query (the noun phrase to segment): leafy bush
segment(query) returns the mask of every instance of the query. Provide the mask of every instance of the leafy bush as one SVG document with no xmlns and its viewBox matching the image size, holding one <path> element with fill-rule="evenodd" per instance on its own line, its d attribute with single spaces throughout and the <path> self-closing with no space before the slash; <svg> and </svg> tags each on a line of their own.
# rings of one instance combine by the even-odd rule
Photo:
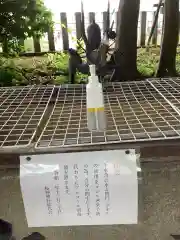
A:
<svg viewBox="0 0 180 240">
<path fill-rule="evenodd" d="M 64 53 L 57 53 L 55 54 L 48 54 L 44 57 L 39 58 L 35 57 L 31 58 L 13 58 L 7 57 L 9 58 L 1 57 L 0 60 L 0 86 L 26 85 L 31 84 L 47 84 L 49 83 L 54 84 L 58 84 L 69 83 L 68 71 L 68 64 L 69 56 Z M 86 82 L 87 76 L 78 72 L 76 78 L 77 83 L 82 83 Z"/>
<path fill-rule="evenodd" d="M 142 75 L 148 77 L 150 77 L 154 75 L 156 70 L 159 59 L 159 53 L 160 55 L 159 49 L 150 49 L 148 53 L 146 50 L 147 49 L 140 49 L 138 50 L 137 63 L 138 70 L 141 74 Z"/>
<path fill-rule="evenodd" d="M 27 79 L 23 76 L 23 70 L 19 67 L 15 66 L 13 60 L 4 58 L 0 58 L 0 86 L 6 86 L 23 85 L 27 85 L 28 83 Z"/>
<path fill-rule="evenodd" d="M 11 46 L 7 44 L 10 41 L 14 41 L 14 39 L 25 39 L 33 36 L 38 38 L 42 36 L 44 33 L 48 32 L 49 28 L 53 26 L 52 17 L 52 12 L 48 10 L 44 3 L 45 2 L 41 0 L 37 0 L 31 1 L 27 0 L 7 1 L 1 0 L 0 3 L 1 6 L 0 11 L 0 41 L 3 45 L 4 53 L 9 54 L 11 50 Z"/>
<path fill-rule="evenodd" d="M 10 40 L 9 40 L 7 44 L 8 48 L 8 55 L 7 53 L 4 53 L 5 56 L 7 54 L 7 56 L 11 55 L 10 56 L 18 57 L 18 54 L 22 53 L 22 51 L 23 53 L 25 49 L 23 45 L 22 47 L 21 41 L 16 38 L 17 37 L 14 37 Z"/>
<path fill-rule="evenodd" d="M 56 78 L 55 76 L 54 82 L 56 85 L 63 84 L 69 84 L 69 80 L 68 77 L 62 76 L 57 76 Z"/>
<path fill-rule="evenodd" d="M 68 74 L 69 71 L 68 66 L 68 62 L 69 56 L 64 53 L 58 53 L 54 54 L 48 54 L 44 57 L 22 58 L 10 58 L 0 57 L 0 86 L 26 85 L 29 84 L 58 84 L 69 83 L 69 79 Z M 149 77 L 154 76 L 157 66 L 159 58 L 160 50 L 159 48 L 153 48 L 148 52 L 144 49 L 139 49 L 138 54 L 137 61 L 138 69 L 142 76 Z M 76 83 L 87 83 L 87 76 L 81 73 L 77 73 L 76 78 Z M 177 57 L 176 67 L 178 72 L 180 72 L 180 56 L 178 52 Z"/>
<path fill-rule="evenodd" d="M 60 70 L 65 72 L 68 73 L 68 62 L 69 58 L 68 54 L 66 54 L 62 52 L 63 53 L 47 54 L 48 61 L 47 59 L 48 63 L 48 68 L 50 69 L 54 69 L 52 70 L 56 71 Z"/>
<path fill-rule="evenodd" d="M 48 70 L 59 71 L 59 74 L 63 74 L 62 75 L 55 78 L 55 84 L 69 83 L 68 75 L 69 73 L 68 64 L 69 58 L 68 54 L 62 53 L 57 53 L 55 54 L 49 54 L 47 55 L 48 61 L 48 65 L 47 63 L 48 69 Z M 86 82 L 87 77 L 88 76 L 79 72 L 77 72 L 76 79 L 77 83 L 82 83 Z"/>
</svg>

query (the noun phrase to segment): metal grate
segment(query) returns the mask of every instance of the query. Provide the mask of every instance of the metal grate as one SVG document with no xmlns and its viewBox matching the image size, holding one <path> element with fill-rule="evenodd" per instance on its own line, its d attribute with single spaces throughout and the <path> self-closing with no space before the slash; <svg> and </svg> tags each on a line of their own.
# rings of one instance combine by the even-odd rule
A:
<svg viewBox="0 0 180 240">
<path fill-rule="evenodd" d="M 164 79 L 158 80 L 160 79 L 149 80 L 150 83 L 156 90 L 157 91 L 172 105 L 172 103 L 175 110 L 180 112 L 180 78 L 167 78 L 169 79 Z"/>
<path fill-rule="evenodd" d="M 52 86 L 47 87 L 45 86 L 38 86 L 40 87 L 30 86 L 32 87 L 26 86 L 28 87 L 6 88 L 0 88 L 0 147 L 15 147 L 26 146 L 30 144 L 46 109 L 47 105 L 50 100 L 54 87 Z"/>
<path fill-rule="evenodd" d="M 105 103 L 107 118 L 107 132 L 95 132 L 91 133 L 87 128 L 86 115 L 86 90 L 84 85 L 66 86 L 59 88 L 55 105 L 52 113 L 36 145 L 37 148 L 56 147 L 62 147 L 84 145 L 96 145 L 100 144 L 145 141 L 180 138 L 180 116 L 165 100 L 148 82 L 133 82 L 129 83 L 117 83 L 104 86 Z"/>
</svg>

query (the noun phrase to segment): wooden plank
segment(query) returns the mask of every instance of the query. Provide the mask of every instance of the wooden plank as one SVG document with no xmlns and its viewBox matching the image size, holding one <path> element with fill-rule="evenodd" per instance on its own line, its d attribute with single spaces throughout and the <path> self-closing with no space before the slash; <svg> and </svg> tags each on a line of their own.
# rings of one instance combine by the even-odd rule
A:
<svg viewBox="0 0 180 240">
<path fill-rule="evenodd" d="M 48 34 L 48 39 L 49 47 L 49 51 L 55 51 L 55 45 L 54 36 L 53 27 L 49 27 Z"/>
<path fill-rule="evenodd" d="M 91 24 L 94 20 L 95 22 L 95 13 L 93 12 L 89 12 L 89 24 Z"/>
<path fill-rule="evenodd" d="M 104 34 L 107 29 L 107 18 L 108 14 L 107 11 L 105 12 L 103 12 L 103 32 Z"/>
<path fill-rule="evenodd" d="M 65 12 L 61 12 L 60 15 L 61 24 L 62 34 L 63 46 L 63 50 L 68 50 L 69 48 L 69 43 L 68 28 L 67 21 L 67 17 Z"/>
<path fill-rule="evenodd" d="M 147 16 L 147 12 L 143 12 L 145 11 L 141 12 L 141 24 L 140 39 L 140 46 L 145 46 L 146 42 L 146 26 Z"/>
<path fill-rule="evenodd" d="M 75 13 L 76 27 L 76 38 L 79 39 L 81 38 L 81 12 L 77 12 Z"/>
<path fill-rule="evenodd" d="M 152 38 L 152 43 L 153 45 L 157 45 L 157 41 L 158 31 L 158 22 L 157 20 L 157 24 L 156 24 Z M 156 11 L 154 12 L 153 13 L 153 22 L 156 14 Z"/>
<path fill-rule="evenodd" d="M 40 38 L 34 37 L 33 37 L 34 51 L 35 52 L 41 52 Z"/>
</svg>

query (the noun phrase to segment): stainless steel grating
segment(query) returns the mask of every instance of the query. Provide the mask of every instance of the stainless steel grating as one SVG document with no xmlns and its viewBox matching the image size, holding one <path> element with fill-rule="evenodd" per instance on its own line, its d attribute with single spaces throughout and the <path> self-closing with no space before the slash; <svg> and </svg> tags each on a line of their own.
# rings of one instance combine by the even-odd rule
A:
<svg viewBox="0 0 180 240">
<path fill-rule="evenodd" d="M 30 144 L 44 113 L 49 102 L 54 88 L 53 86 L 45 87 L 47 86 L 38 86 L 40 87 L 32 86 L 26 86 L 28 87 L 6 88 L 0 88 L 0 148 L 26 146 Z"/>
<path fill-rule="evenodd" d="M 105 103 L 107 118 L 107 132 L 95 132 L 91 133 L 87 128 L 86 115 L 86 90 L 84 85 L 66 86 L 59 87 L 56 102 L 52 113 L 37 143 L 36 148 L 77 146 L 80 145 L 94 145 L 112 143 L 120 143 L 157 140 L 180 138 L 180 116 L 156 90 L 147 82 L 133 82 L 129 83 L 117 83 L 104 86 Z"/>
<path fill-rule="evenodd" d="M 164 79 L 158 80 L 160 79 L 149 80 L 150 83 L 159 93 L 160 94 L 171 104 L 172 104 L 175 110 L 180 112 L 180 78 L 166 78 L 168 79 Z"/>
</svg>

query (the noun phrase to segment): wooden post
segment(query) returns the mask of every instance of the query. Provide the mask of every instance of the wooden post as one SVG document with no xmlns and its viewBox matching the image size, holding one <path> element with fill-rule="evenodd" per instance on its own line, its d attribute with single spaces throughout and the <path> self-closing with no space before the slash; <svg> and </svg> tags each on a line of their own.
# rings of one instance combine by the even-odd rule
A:
<svg viewBox="0 0 180 240">
<path fill-rule="evenodd" d="M 41 39 L 37 37 L 33 37 L 34 51 L 35 53 L 40 52 L 41 52 L 40 40 Z"/>
<path fill-rule="evenodd" d="M 55 45 L 54 36 L 53 27 L 49 27 L 48 34 L 49 49 L 49 51 L 54 52 L 55 52 Z"/>
<path fill-rule="evenodd" d="M 180 11 L 179 13 L 179 35 L 180 33 Z"/>
<path fill-rule="evenodd" d="M 69 48 L 69 41 L 68 30 L 67 21 L 67 17 L 65 12 L 61 12 L 60 14 L 61 24 L 62 33 L 63 45 L 63 50 L 68 50 Z"/>
<path fill-rule="evenodd" d="M 163 20 L 162 25 L 161 38 L 160 46 L 162 46 L 163 37 L 165 24 L 165 14 L 163 14 Z M 179 17 L 180 19 L 180 16 Z"/>
<path fill-rule="evenodd" d="M 141 11 L 141 24 L 140 39 L 140 46 L 145 46 L 146 42 L 146 25 L 147 17 L 147 13 L 143 11 L 142 13 Z"/>
<path fill-rule="evenodd" d="M 163 14 L 165 13 L 165 7 L 163 5 L 160 10 L 160 13 Z"/>
<path fill-rule="evenodd" d="M 107 29 L 107 19 L 108 13 L 107 12 L 103 12 L 103 32 L 104 34 Z"/>
<path fill-rule="evenodd" d="M 95 22 L 95 13 L 93 12 L 89 12 L 89 21 L 90 25 L 94 20 Z"/>
<path fill-rule="evenodd" d="M 76 27 L 76 35 L 77 39 L 80 39 L 81 37 L 81 12 L 77 12 L 75 13 Z"/>
<path fill-rule="evenodd" d="M 157 41 L 158 29 L 158 21 L 157 19 L 157 23 L 155 27 L 154 32 L 152 39 L 152 43 L 153 45 L 157 45 Z M 153 14 L 153 22 L 156 14 L 156 13 L 155 11 Z"/>
<path fill-rule="evenodd" d="M 119 15 L 117 11 L 116 13 L 116 33 L 118 33 L 119 21 Z"/>
</svg>

